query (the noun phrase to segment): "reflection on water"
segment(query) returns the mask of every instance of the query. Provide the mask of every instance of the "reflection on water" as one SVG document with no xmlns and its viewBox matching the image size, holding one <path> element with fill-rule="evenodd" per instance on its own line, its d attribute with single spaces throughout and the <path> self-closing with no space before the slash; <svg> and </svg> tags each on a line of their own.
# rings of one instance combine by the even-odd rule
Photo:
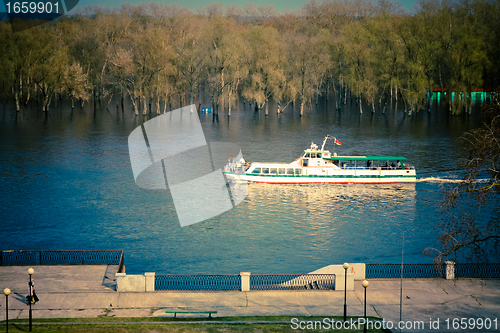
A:
<svg viewBox="0 0 500 333">
<path fill-rule="evenodd" d="M 249 195 L 236 207 L 216 217 L 184 228 L 180 228 L 170 191 L 142 189 L 135 185 L 128 152 L 127 139 L 132 130 L 151 117 L 134 117 L 132 108 L 121 110 L 70 109 L 67 105 L 59 105 L 46 114 L 31 106 L 16 114 L 13 104 L 0 105 L 0 179 L 3 194 L 0 198 L 2 226 L 2 249 L 48 250 L 67 249 L 124 249 L 128 273 L 152 272 L 185 274 L 208 273 L 305 273 L 330 264 L 347 262 L 396 263 L 401 261 L 402 234 L 405 233 L 405 262 L 427 262 L 432 259 L 421 256 L 423 247 L 435 246 L 436 226 L 440 219 L 436 205 L 442 197 L 442 184 L 458 178 L 455 139 L 464 131 L 476 125 L 474 119 L 458 117 L 450 118 L 434 111 L 407 117 L 394 110 L 381 114 L 360 113 L 347 109 L 337 111 L 333 103 L 318 105 L 301 118 L 290 106 L 282 115 L 268 115 L 241 107 L 228 118 L 221 114 L 216 122 L 211 115 L 199 114 L 207 142 L 231 142 L 239 145 L 246 160 L 290 162 L 297 158 L 312 142 L 321 143 L 326 134 L 334 135 L 343 142 L 342 146 L 325 148 L 343 155 L 404 155 L 416 168 L 419 181 L 415 184 L 367 185 L 281 185 L 249 184 Z"/>
</svg>

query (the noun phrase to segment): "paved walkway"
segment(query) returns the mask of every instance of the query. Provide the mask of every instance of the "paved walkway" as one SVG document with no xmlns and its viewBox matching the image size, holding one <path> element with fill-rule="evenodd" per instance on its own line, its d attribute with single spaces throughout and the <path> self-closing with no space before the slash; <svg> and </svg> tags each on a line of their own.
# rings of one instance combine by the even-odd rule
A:
<svg viewBox="0 0 500 333">
<path fill-rule="evenodd" d="M 151 317 L 166 316 L 165 311 L 183 310 L 202 311 L 213 310 L 218 311 L 214 318 L 228 316 L 267 316 L 272 315 L 329 317 L 343 315 L 344 291 L 309 290 L 299 291 L 171 291 L 120 293 L 115 292 L 114 274 L 118 266 L 104 266 L 33 266 L 35 286 L 40 302 L 32 306 L 34 319 L 41 318 L 126 317 Z M 476 280 L 472 279 L 451 281 L 439 279 L 404 279 L 403 284 L 403 296 L 402 317 L 403 321 L 423 321 L 425 329 L 411 330 L 404 329 L 403 332 L 467 332 L 468 330 L 452 330 L 452 322 L 454 318 L 483 318 L 497 319 L 498 329 L 480 330 L 490 332 L 500 332 L 500 280 Z M 373 279 L 367 290 L 367 311 L 369 316 L 380 317 L 397 325 L 400 313 L 400 279 Z M 9 318 L 28 318 L 28 308 L 26 301 L 28 275 L 26 266 L 0 266 L 0 291 L 7 287 L 13 291 L 9 298 Z M 347 291 L 348 316 L 362 317 L 364 290 L 360 281 L 355 281 L 355 291 Z M 0 320 L 5 320 L 5 297 L 0 297 Z M 439 319 L 439 329 L 429 329 L 430 319 L 434 322 Z M 446 329 L 446 318 L 450 318 L 450 329 Z"/>
</svg>

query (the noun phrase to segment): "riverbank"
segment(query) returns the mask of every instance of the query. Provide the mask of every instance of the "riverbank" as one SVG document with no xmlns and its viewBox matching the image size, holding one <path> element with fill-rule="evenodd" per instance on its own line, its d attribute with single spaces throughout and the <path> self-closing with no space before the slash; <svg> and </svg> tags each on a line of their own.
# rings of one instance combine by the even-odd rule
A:
<svg viewBox="0 0 500 333">
<path fill-rule="evenodd" d="M 322 317 L 329 318 L 343 315 L 344 292 L 323 290 L 281 291 L 164 291 L 119 293 L 115 291 L 116 283 L 113 276 L 118 266 L 95 265 L 97 266 L 34 266 L 35 271 L 33 275 L 36 291 L 40 301 L 32 306 L 34 319 L 67 318 L 94 318 L 101 317 L 134 318 L 174 317 L 164 311 L 217 311 L 213 318 L 240 316 L 281 316 Z M 403 279 L 403 292 L 402 318 L 405 323 L 423 322 L 425 329 L 418 332 L 431 331 L 438 332 L 454 331 L 451 326 L 453 318 L 488 318 L 499 321 L 500 305 L 500 279 L 483 280 L 473 279 L 450 280 L 436 279 Z M 372 279 L 367 289 L 367 316 L 382 318 L 396 325 L 399 320 L 400 286 L 400 279 Z M 9 319 L 28 319 L 29 313 L 26 301 L 28 275 L 26 266 L 2 266 L 0 270 L 0 289 L 10 288 L 12 292 L 9 298 Z M 363 308 L 364 290 L 360 281 L 355 281 L 354 291 L 347 291 L 347 315 L 356 318 L 363 316 Z M 0 297 L 0 320 L 5 320 L 5 297 Z M 435 322 L 438 318 L 440 322 L 440 330 L 429 329 L 430 320 Z M 177 317 L 206 317 L 206 314 L 187 315 L 178 313 Z M 448 317 L 450 330 L 445 328 Z M 499 327 L 487 331 L 500 331 Z"/>
</svg>

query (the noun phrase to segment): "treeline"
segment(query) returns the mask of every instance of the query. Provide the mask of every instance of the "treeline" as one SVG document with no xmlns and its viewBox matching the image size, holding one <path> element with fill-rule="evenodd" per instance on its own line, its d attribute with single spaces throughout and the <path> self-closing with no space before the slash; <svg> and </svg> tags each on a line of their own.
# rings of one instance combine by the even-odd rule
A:
<svg viewBox="0 0 500 333">
<path fill-rule="evenodd" d="M 433 88 L 456 92 L 456 100 L 446 99 L 451 113 L 470 112 L 472 101 L 470 92 L 475 88 L 497 88 L 500 84 L 500 1 L 472 0 L 448 1 L 422 0 L 414 14 L 407 14 L 389 0 L 379 0 L 377 4 L 364 0 L 333 0 L 319 3 L 313 0 L 302 6 L 301 11 L 279 14 L 272 5 L 263 6 L 247 5 L 242 9 L 232 4 L 225 9 L 219 3 L 199 8 L 197 14 L 182 6 L 151 3 L 137 6 L 123 5 L 119 8 L 89 7 L 75 15 L 19 32 L 13 33 L 7 21 L 0 24 L 0 87 L 3 97 L 15 100 L 17 110 L 34 98 L 42 102 L 42 108 L 46 111 L 55 95 L 71 99 L 72 103 L 92 100 L 105 103 L 114 97 L 129 98 L 137 114 L 151 111 L 161 113 L 171 107 L 196 102 L 201 94 L 211 97 L 215 111 L 225 109 L 230 113 L 240 95 L 262 108 L 270 98 L 277 101 L 279 113 L 291 102 L 298 103 L 301 115 L 306 105 L 318 96 L 335 94 L 339 106 L 348 98 L 364 99 L 373 111 L 384 108 L 390 98 L 401 98 L 408 113 L 428 108 Z"/>
</svg>

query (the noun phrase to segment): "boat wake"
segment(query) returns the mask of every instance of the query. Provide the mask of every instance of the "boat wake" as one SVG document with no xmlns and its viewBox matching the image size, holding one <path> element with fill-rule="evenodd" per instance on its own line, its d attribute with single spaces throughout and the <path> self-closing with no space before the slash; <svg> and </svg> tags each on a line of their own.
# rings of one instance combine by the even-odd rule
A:
<svg viewBox="0 0 500 333">
<path fill-rule="evenodd" d="M 423 178 L 417 179 L 417 182 L 440 183 L 458 183 L 462 181 L 461 179 L 442 178 L 440 177 L 427 177 Z"/>
</svg>

